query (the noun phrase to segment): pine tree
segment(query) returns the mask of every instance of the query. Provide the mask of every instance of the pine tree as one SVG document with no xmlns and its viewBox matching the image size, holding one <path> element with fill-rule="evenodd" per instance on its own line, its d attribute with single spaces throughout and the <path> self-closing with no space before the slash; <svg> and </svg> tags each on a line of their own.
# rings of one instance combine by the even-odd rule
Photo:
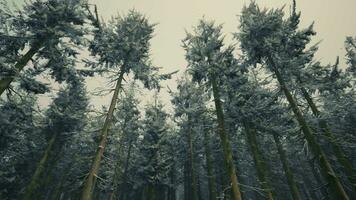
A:
<svg viewBox="0 0 356 200">
<path fill-rule="evenodd" d="M 215 26 L 213 22 L 200 21 L 195 30 L 195 34 L 188 34 L 184 41 L 184 47 L 186 51 L 186 58 L 188 62 L 188 69 L 191 73 L 195 82 L 205 82 L 207 89 L 212 90 L 218 124 L 218 132 L 221 139 L 225 163 L 232 187 L 232 191 L 233 199 L 237 200 L 241 200 L 241 194 L 238 183 L 235 166 L 233 159 L 231 145 L 229 141 L 229 137 L 226 131 L 223 109 L 221 101 L 219 83 L 219 76 L 223 74 L 225 68 L 232 67 L 231 53 L 233 49 L 231 48 L 223 49 L 223 41 L 221 37 L 221 26 Z"/>
<path fill-rule="evenodd" d="M 289 82 L 286 78 L 289 73 L 288 69 L 289 65 L 296 67 L 301 66 L 293 64 L 308 60 L 308 54 L 303 54 L 306 45 L 310 40 L 310 36 L 314 34 L 311 27 L 302 31 L 296 31 L 299 20 L 295 19 L 296 15 L 293 15 L 285 21 L 283 18 L 284 12 L 280 9 L 268 11 L 259 9 L 255 3 L 252 3 L 243 9 L 241 19 L 241 32 L 237 35 L 241 43 L 241 47 L 251 63 L 257 63 L 266 64 L 267 68 L 274 74 L 292 109 L 313 153 L 317 158 L 322 169 L 323 176 L 327 179 L 332 188 L 335 198 L 345 199 L 349 199 L 341 183 L 324 152 L 318 143 L 313 132 L 299 108 L 295 99 L 292 95 L 289 88 Z"/>
<path fill-rule="evenodd" d="M 48 143 L 46 148 L 43 153 L 43 155 L 38 164 L 30 182 L 26 189 L 24 196 L 26 200 L 37 198 L 39 196 L 38 191 L 42 185 L 41 178 L 43 182 L 44 173 L 47 169 L 53 167 L 48 162 L 54 162 L 55 158 L 60 152 L 66 141 L 73 134 L 79 132 L 83 128 L 85 121 L 85 114 L 88 104 L 88 99 L 86 95 L 84 86 L 82 82 L 76 78 L 73 78 L 72 83 L 68 85 L 68 87 L 58 93 L 58 97 L 55 99 L 47 112 L 46 116 L 48 120 L 46 126 L 43 131 L 48 138 Z"/>
<path fill-rule="evenodd" d="M 140 169 L 138 169 L 139 176 L 144 184 L 141 186 L 143 189 L 144 198 L 150 200 L 158 199 L 159 200 L 164 199 L 164 191 L 167 187 L 165 181 L 168 177 L 169 165 L 170 157 L 166 154 L 168 153 L 163 146 L 167 145 L 167 141 L 166 141 L 168 129 L 167 119 L 168 115 L 163 109 L 163 105 L 155 96 L 155 102 L 146 106 L 145 113 L 145 117 L 143 121 L 143 137 L 142 142 L 140 145 Z"/>
<path fill-rule="evenodd" d="M 139 133 L 139 129 L 141 129 L 140 112 L 138 108 L 139 101 L 135 95 L 135 89 L 137 89 L 134 82 L 128 89 L 124 96 L 121 100 L 117 107 L 117 111 L 115 112 L 116 120 L 119 128 L 122 135 L 120 139 L 120 143 L 124 143 L 125 150 L 120 151 L 118 150 L 116 157 L 124 154 L 121 159 L 116 159 L 114 174 L 112 184 L 112 191 L 110 195 L 110 199 L 115 199 L 117 196 L 120 199 L 127 199 L 128 195 L 129 168 L 130 168 L 132 161 L 132 154 L 136 152 L 135 145 L 136 147 L 138 139 Z M 122 171 L 122 174 L 119 172 Z M 120 167 L 122 168 L 120 171 Z"/>
<path fill-rule="evenodd" d="M 32 95 L 28 95 L 20 89 L 18 94 L 11 95 L 5 100 L 0 100 L 0 177 L 0 198 L 5 200 L 12 199 L 20 199 L 21 197 L 19 190 L 25 186 L 29 180 L 29 175 L 35 166 L 33 159 L 38 156 L 45 141 L 39 131 L 42 118 L 36 106 L 36 98 Z"/>
<path fill-rule="evenodd" d="M 109 129 L 112 122 L 113 113 L 116 105 L 119 93 L 121 89 L 124 76 L 132 71 L 134 72 L 135 79 L 144 80 L 145 86 L 150 87 L 152 78 L 151 75 L 158 69 L 151 66 L 148 59 L 149 53 L 149 40 L 151 39 L 153 31 L 153 25 L 149 24 L 148 20 L 143 16 L 135 11 L 131 11 L 127 16 L 115 18 L 108 25 L 100 24 L 101 28 L 96 34 L 91 47 L 92 54 L 98 56 L 98 65 L 108 69 L 118 70 L 117 74 L 112 75 L 116 84 L 110 105 L 100 136 L 101 138 L 89 173 L 84 184 L 82 196 L 81 200 L 88 200 L 92 199 L 92 193 L 96 177 L 99 171 L 100 162 L 105 148 Z"/>
<path fill-rule="evenodd" d="M 22 86 L 27 89 L 42 93 L 48 91 L 45 85 L 35 80 L 35 77 L 49 68 L 50 74 L 56 81 L 61 82 L 67 80 L 78 71 L 86 72 L 84 71 L 75 69 L 79 49 L 84 46 L 86 40 L 84 37 L 87 33 L 85 26 L 88 21 L 88 3 L 84 0 L 67 0 L 63 1 L 53 0 L 37 0 L 25 4 L 22 9 L 11 12 L 6 3 L 2 2 L 3 7 L 0 9 L 1 21 L 6 20 L 6 23 L 0 27 L 0 42 L 3 46 L 1 48 L 1 59 L 5 61 L 1 66 L 0 83 L 0 95 L 7 89 L 9 89 L 11 83 L 19 78 Z M 23 72 L 31 59 L 33 67 Z M 42 88 L 40 91 L 38 87 Z"/>
</svg>

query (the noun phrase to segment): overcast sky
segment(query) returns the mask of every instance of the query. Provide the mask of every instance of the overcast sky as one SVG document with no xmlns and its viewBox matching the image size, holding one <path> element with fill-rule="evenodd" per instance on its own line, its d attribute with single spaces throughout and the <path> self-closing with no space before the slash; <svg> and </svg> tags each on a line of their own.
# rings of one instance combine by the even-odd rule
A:
<svg viewBox="0 0 356 200">
<path fill-rule="evenodd" d="M 181 40 L 185 37 L 185 30 L 191 31 L 192 27 L 196 25 L 199 19 L 204 18 L 213 20 L 224 25 L 223 29 L 227 38 L 227 42 L 231 42 L 231 33 L 238 31 L 238 16 L 241 11 L 242 7 L 250 2 L 249 0 L 88 0 L 98 6 L 99 15 L 106 20 L 118 14 L 125 14 L 129 10 L 133 8 L 143 13 L 149 18 L 152 23 L 157 23 L 155 30 L 155 36 L 152 40 L 152 58 L 154 64 L 163 68 L 161 72 L 170 72 L 179 69 L 183 71 L 186 66 Z M 318 52 L 315 57 L 324 64 L 331 63 L 335 61 L 336 56 L 344 57 L 345 53 L 344 48 L 344 41 L 346 36 L 356 36 L 356 0 L 297 0 L 297 9 L 302 12 L 301 21 L 301 27 L 305 27 L 314 22 L 317 34 L 314 38 L 313 43 L 322 41 Z M 271 8 L 278 8 L 285 5 L 285 10 L 289 13 L 292 0 L 257 0 L 258 4 L 264 7 Z M 110 96 L 102 98 L 97 97 L 93 98 L 93 104 L 97 106 L 109 104 Z M 89 89 L 92 90 L 96 87 L 105 83 L 102 79 L 89 80 Z M 163 100 L 168 103 L 167 94 L 163 94 Z M 175 80 L 164 83 L 171 84 L 173 89 Z M 12 0 L 19 2 L 24 0 Z M 344 64 L 343 58 L 340 63 Z"/>
<path fill-rule="evenodd" d="M 238 31 L 238 16 L 241 11 L 242 7 L 250 2 L 249 0 L 92 0 L 98 7 L 99 15 L 106 19 L 110 19 L 111 15 L 124 14 L 130 9 L 134 8 L 143 13 L 154 23 L 158 23 L 155 30 L 155 36 L 152 41 L 152 55 L 153 63 L 159 66 L 163 67 L 162 72 L 168 72 L 180 69 L 182 72 L 186 66 L 184 55 L 184 51 L 181 46 L 181 41 L 185 36 L 185 30 L 190 31 L 202 17 L 213 20 L 224 25 L 224 32 L 228 40 L 231 39 L 231 33 Z M 317 34 L 314 38 L 314 43 L 322 40 L 316 58 L 325 64 L 334 62 L 337 55 L 343 57 L 345 53 L 344 50 L 344 41 L 346 36 L 356 35 L 356 0 L 297 0 L 297 9 L 302 12 L 301 23 L 301 27 L 306 27 L 314 21 Z M 278 8 L 285 5 L 285 10 L 289 13 L 292 0 L 256 0 L 260 5 L 269 8 Z M 167 83 L 175 86 L 174 80 Z M 168 98 L 166 94 L 163 94 L 163 100 Z M 95 103 L 101 103 L 99 99 Z"/>
</svg>

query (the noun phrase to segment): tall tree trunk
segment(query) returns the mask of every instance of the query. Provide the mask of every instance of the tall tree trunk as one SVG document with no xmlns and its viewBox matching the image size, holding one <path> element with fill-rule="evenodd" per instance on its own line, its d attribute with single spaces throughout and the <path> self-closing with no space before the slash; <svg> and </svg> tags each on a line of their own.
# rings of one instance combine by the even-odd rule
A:
<svg viewBox="0 0 356 200">
<path fill-rule="evenodd" d="M 189 200 L 191 196 L 191 186 L 190 181 L 191 183 L 190 176 L 190 168 L 189 159 L 186 159 L 184 165 L 184 200 Z"/>
<path fill-rule="evenodd" d="M 191 182 L 191 186 L 192 196 L 189 198 L 193 200 L 198 200 L 198 188 L 196 172 L 195 166 L 194 151 L 193 141 L 192 137 L 193 133 L 193 129 L 192 125 L 191 118 L 192 117 L 188 116 L 188 127 L 187 140 L 189 147 L 189 154 L 190 164 Z"/>
<path fill-rule="evenodd" d="M 121 84 L 123 79 L 124 72 L 122 69 L 118 78 L 113 96 L 111 102 L 106 118 L 104 124 L 103 128 L 100 135 L 101 135 L 100 143 L 99 144 L 89 173 L 84 183 L 81 199 L 82 200 L 92 200 L 92 196 L 94 185 L 95 187 L 95 182 L 99 169 L 101 160 L 103 155 L 107 140 L 108 132 L 110 126 L 112 121 L 113 114 L 117 101 L 119 92 L 121 88 Z"/>
<path fill-rule="evenodd" d="M 209 200 L 216 200 L 217 198 L 216 184 L 215 180 L 215 176 L 213 171 L 213 167 L 211 154 L 209 138 L 209 134 L 208 130 L 204 130 L 204 143 L 206 158 L 207 172 L 208 180 L 209 196 Z"/>
<path fill-rule="evenodd" d="M 312 179 L 311 180 L 310 172 L 307 167 L 308 166 L 310 167 L 310 165 L 309 161 L 307 166 L 304 161 L 306 160 L 300 158 L 299 156 L 296 156 L 295 161 L 295 168 L 303 171 L 300 172 L 303 179 L 303 183 L 299 183 L 298 185 L 301 190 L 303 189 L 303 186 L 306 186 L 307 190 L 312 198 L 312 200 L 317 199 L 326 199 L 328 195 L 325 187 L 322 187 L 316 188 L 314 183 Z M 315 180 L 319 186 L 323 184 L 322 180 L 320 179 L 322 178 L 313 168 L 312 173 Z M 319 191 L 320 188 L 324 190 L 323 191 Z M 303 194 L 305 194 L 304 191 Z M 325 192 L 327 193 L 322 193 Z"/>
<path fill-rule="evenodd" d="M 46 168 L 46 165 L 55 142 L 57 135 L 58 134 L 53 134 L 47 145 L 46 149 L 41 159 L 36 168 L 34 175 L 32 176 L 30 184 L 27 187 L 24 196 L 23 200 L 30 200 L 37 199 L 38 194 L 35 193 L 37 192 L 39 185 L 40 187 L 40 179 L 44 172 Z"/>
<path fill-rule="evenodd" d="M 338 161 L 343 167 L 345 169 L 345 173 L 352 186 L 353 191 L 356 192 L 356 172 L 353 170 L 352 165 L 345 155 L 341 147 L 337 144 L 336 139 L 334 135 L 331 131 L 330 127 L 327 122 L 326 120 L 320 118 L 320 112 L 308 92 L 304 87 L 301 87 L 301 90 L 304 97 L 307 101 L 312 111 L 312 112 L 318 119 L 319 126 L 323 132 L 327 137 L 331 144 L 336 157 Z"/>
<path fill-rule="evenodd" d="M 156 187 L 154 185 L 150 184 L 149 183 L 146 187 L 146 190 L 144 199 L 151 200 L 157 200 Z"/>
<path fill-rule="evenodd" d="M 289 166 L 289 165 L 286 154 L 280 141 L 280 139 L 276 132 L 272 132 L 275 143 L 277 147 L 278 153 L 283 167 L 287 180 L 289 188 L 291 192 L 292 198 L 295 200 L 302 200 L 302 199 L 295 181 L 294 178 L 294 176 Z"/>
<path fill-rule="evenodd" d="M 65 181 L 66 180 L 71 169 L 73 165 L 74 164 L 71 164 L 67 166 L 64 171 L 59 181 L 51 195 L 51 200 L 60 200 L 61 198 L 63 188 Z"/>
<path fill-rule="evenodd" d="M 173 157 L 172 169 L 171 167 L 170 172 L 169 178 L 170 176 L 170 181 L 171 185 L 169 187 L 168 200 L 175 200 L 176 198 L 176 191 L 175 187 L 176 183 L 176 178 L 175 173 L 176 163 Z M 174 150 L 172 147 L 171 152 L 174 152 Z M 173 156 L 174 158 L 174 155 Z"/>
<path fill-rule="evenodd" d="M 5 77 L 0 80 L 0 97 L 6 89 L 8 89 L 11 83 L 19 73 L 19 72 L 23 70 L 23 69 L 27 64 L 31 58 L 35 55 L 42 46 L 43 45 L 39 43 L 35 43 L 26 53 L 26 54 L 21 57 L 19 61 L 15 64 L 15 73 L 14 75 L 9 77 Z"/>
<path fill-rule="evenodd" d="M 268 59 L 272 64 L 273 69 L 279 83 L 296 117 L 296 118 L 304 133 L 304 135 L 313 153 L 317 158 L 323 175 L 329 183 L 332 188 L 332 191 L 335 199 L 346 200 L 350 200 L 344 189 L 339 179 L 335 173 L 333 169 L 324 152 L 316 141 L 312 131 L 308 125 L 305 119 L 297 105 L 296 101 L 291 94 L 280 73 L 275 64 L 274 64 L 272 59 Z"/>
<path fill-rule="evenodd" d="M 134 142 L 130 138 L 128 150 L 125 163 L 123 175 L 121 187 L 120 192 L 120 198 L 118 199 L 122 200 L 126 199 L 127 193 L 127 175 L 129 167 L 130 160 L 131 158 L 132 142 Z"/>
<path fill-rule="evenodd" d="M 232 189 L 233 200 L 242 200 L 240 189 L 238 184 L 238 180 L 236 174 L 236 170 L 234 164 L 232 153 L 231 145 L 228 139 L 228 136 L 225 127 L 224 123 L 224 118 L 223 109 L 221 104 L 219 90 L 217 85 L 215 76 L 212 76 L 211 79 L 213 91 L 214 100 L 216 111 L 217 118 L 218 122 L 218 130 L 222 145 L 224 156 L 225 163 L 230 180 Z"/>
<path fill-rule="evenodd" d="M 114 169 L 113 182 L 112 187 L 112 191 L 109 198 L 110 200 L 114 200 L 117 192 L 118 182 L 119 184 L 120 172 L 120 166 L 122 150 L 124 145 L 123 139 L 124 137 L 124 133 L 123 133 L 119 142 L 119 146 L 117 154 L 118 155 L 116 159 L 116 161 L 117 161 Z M 125 123 L 123 127 L 127 126 L 126 125 Z"/>
<path fill-rule="evenodd" d="M 265 194 L 265 198 L 268 200 L 273 200 L 275 195 L 274 195 L 272 186 L 271 186 L 268 175 L 267 170 L 268 172 L 267 166 L 262 156 L 262 154 L 258 146 L 256 132 L 256 130 L 252 125 L 245 121 L 244 123 L 245 131 L 246 129 L 247 142 L 250 148 L 255 165 L 258 178 L 263 190 Z"/>
<path fill-rule="evenodd" d="M 325 185 L 323 178 L 319 172 L 319 171 L 314 164 L 313 160 L 309 159 L 308 162 L 314 178 L 316 181 L 318 185 L 319 183 L 319 191 L 322 197 L 324 198 L 328 197 L 328 192 L 326 187 L 326 183 Z M 301 168 L 303 167 L 300 164 Z"/>
</svg>

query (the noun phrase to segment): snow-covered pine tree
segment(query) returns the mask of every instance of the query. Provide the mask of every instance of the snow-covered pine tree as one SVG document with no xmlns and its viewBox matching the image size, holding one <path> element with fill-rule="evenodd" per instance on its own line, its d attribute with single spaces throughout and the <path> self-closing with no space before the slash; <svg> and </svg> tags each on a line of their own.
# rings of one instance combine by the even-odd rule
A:
<svg viewBox="0 0 356 200">
<path fill-rule="evenodd" d="M 205 85 L 207 90 L 213 94 L 218 124 L 218 130 L 224 155 L 224 159 L 229 178 L 232 185 L 232 195 L 234 200 L 239 200 L 242 198 L 236 174 L 235 164 L 234 164 L 232 152 L 228 134 L 226 130 L 223 109 L 221 98 L 221 77 L 223 77 L 225 70 L 229 67 L 233 67 L 234 59 L 231 59 L 233 48 L 229 47 L 224 49 L 222 34 L 221 32 L 222 26 L 217 26 L 212 22 L 201 20 L 192 34 L 188 33 L 186 37 L 183 41 L 183 45 L 186 52 L 186 59 L 188 62 L 188 69 L 192 76 L 194 81 Z"/>
<path fill-rule="evenodd" d="M 46 177 L 44 173 L 47 171 L 47 173 L 51 172 L 51 168 L 54 168 L 55 161 L 58 160 L 57 156 L 61 153 L 62 149 L 66 142 L 71 138 L 73 134 L 76 134 L 82 130 L 86 122 L 85 118 L 89 100 L 86 94 L 85 87 L 81 79 L 77 77 L 73 77 L 67 87 L 59 92 L 57 96 L 46 113 L 46 125 L 43 130 L 43 132 L 47 139 L 48 143 L 41 158 L 38 163 L 30 182 L 25 190 L 24 199 L 28 200 L 40 197 L 39 190 L 42 186 L 44 188 L 43 181 Z"/>
<path fill-rule="evenodd" d="M 20 10 L 13 11 L 7 6 L 6 2 L 2 1 L 0 11 L 0 21 L 2 21 L 0 28 L 0 39 L 1 47 L 0 52 L 0 57 L 2 61 L 0 79 L 0 95 L 7 89 L 14 80 L 18 80 L 24 88 L 37 93 L 42 93 L 49 90 L 45 85 L 35 80 L 36 76 L 48 70 L 52 78 L 56 81 L 60 82 L 68 80 L 71 76 L 79 71 L 86 75 L 91 74 L 89 71 L 76 69 L 77 55 L 79 54 L 80 48 L 84 47 L 87 40 L 84 36 L 88 34 L 87 28 L 90 26 L 89 19 L 88 4 L 86 0 L 36 0 L 34 1 L 26 2 Z M 32 60 L 32 67 L 23 72 L 29 64 Z"/>
<path fill-rule="evenodd" d="M 298 72 L 295 68 L 303 67 L 303 63 L 310 62 L 311 55 L 307 52 L 304 52 L 306 46 L 310 40 L 310 37 L 315 34 L 311 26 L 304 30 L 300 31 L 297 30 L 299 22 L 299 15 L 295 14 L 284 20 L 284 13 L 282 9 L 271 10 L 263 9 L 261 10 L 255 2 L 254 2 L 244 8 L 240 20 L 240 31 L 237 35 L 241 45 L 242 50 L 252 64 L 258 63 L 265 65 L 270 72 L 274 74 L 293 111 L 296 118 L 313 153 L 318 159 L 322 174 L 328 181 L 331 187 L 334 198 L 345 199 L 349 199 L 344 187 L 341 183 L 325 153 L 316 139 L 312 130 L 299 108 L 295 99 L 291 93 L 290 87 L 294 80 L 292 74 Z"/>
<path fill-rule="evenodd" d="M 159 68 L 152 65 L 149 58 L 150 41 L 154 30 L 154 24 L 150 24 L 147 18 L 136 11 L 132 10 L 125 16 L 119 16 L 113 19 L 107 24 L 101 22 L 99 30 L 95 32 L 95 36 L 90 46 L 92 55 L 97 57 L 97 62 L 88 61 L 87 65 L 97 67 L 100 71 L 109 73 L 112 82 L 115 82 L 115 88 L 103 127 L 100 134 L 101 138 L 89 173 L 83 188 L 82 200 L 90 200 L 92 197 L 92 191 L 95 184 L 95 180 L 98 173 L 101 159 L 107 142 L 108 130 L 112 123 L 113 114 L 117 101 L 119 93 L 122 87 L 122 83 L 125 74 L 133 73 L 133 79 L 142 81 L 145 87 L 149 89 L 160 87 L 159 82 L 161 80 L 169 79 L 172 73 L 162 75 L 158 74 Z"/>
</svg>

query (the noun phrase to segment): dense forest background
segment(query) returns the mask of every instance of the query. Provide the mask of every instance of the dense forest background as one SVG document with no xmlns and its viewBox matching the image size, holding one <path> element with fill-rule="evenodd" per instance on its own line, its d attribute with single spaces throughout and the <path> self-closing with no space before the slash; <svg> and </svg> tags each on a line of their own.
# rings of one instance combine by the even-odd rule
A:
<svg viewBox="0 0 356 200">
<path fill-rule="evenodd" d="M 160 25 L 137 10 L 128 10 L 109 19 L 103 19 L 96 5 L 85 0 L 34 0 L 15 6 L 4 0 L 0 0 L 0 199 L 49 200 L 102 200 L 204 200 L 291 199 L 296 200 L 309 199 L 356 200 L 356 96 L 356 34 L 344 38 L 345 55 L 334 55 L 334 63 L 324 64 L 315 56 L 320 43 L 312 41 L 316 33 L 313 24 L 301 27 L 300 22 L 303 17 L 295 0 L 288 2 L 288 6 L 266 9 L 253 1 L 246 4 L 236 19 L 236 30 L 232 33 L 225 33 L 222 25 L 205 16 L 192 28 L 187 29 L 181 44 L 187 65 L 168 72 L 155 64 L 151 52 L 151 40 L 156 37 L 155 28 Z M 105 80 L 94 92 L 87 89 L 88 80 L 97 79 Z M 99 96 L 110 97 L 104 107 L 92 106 Z"/>
</svg>

